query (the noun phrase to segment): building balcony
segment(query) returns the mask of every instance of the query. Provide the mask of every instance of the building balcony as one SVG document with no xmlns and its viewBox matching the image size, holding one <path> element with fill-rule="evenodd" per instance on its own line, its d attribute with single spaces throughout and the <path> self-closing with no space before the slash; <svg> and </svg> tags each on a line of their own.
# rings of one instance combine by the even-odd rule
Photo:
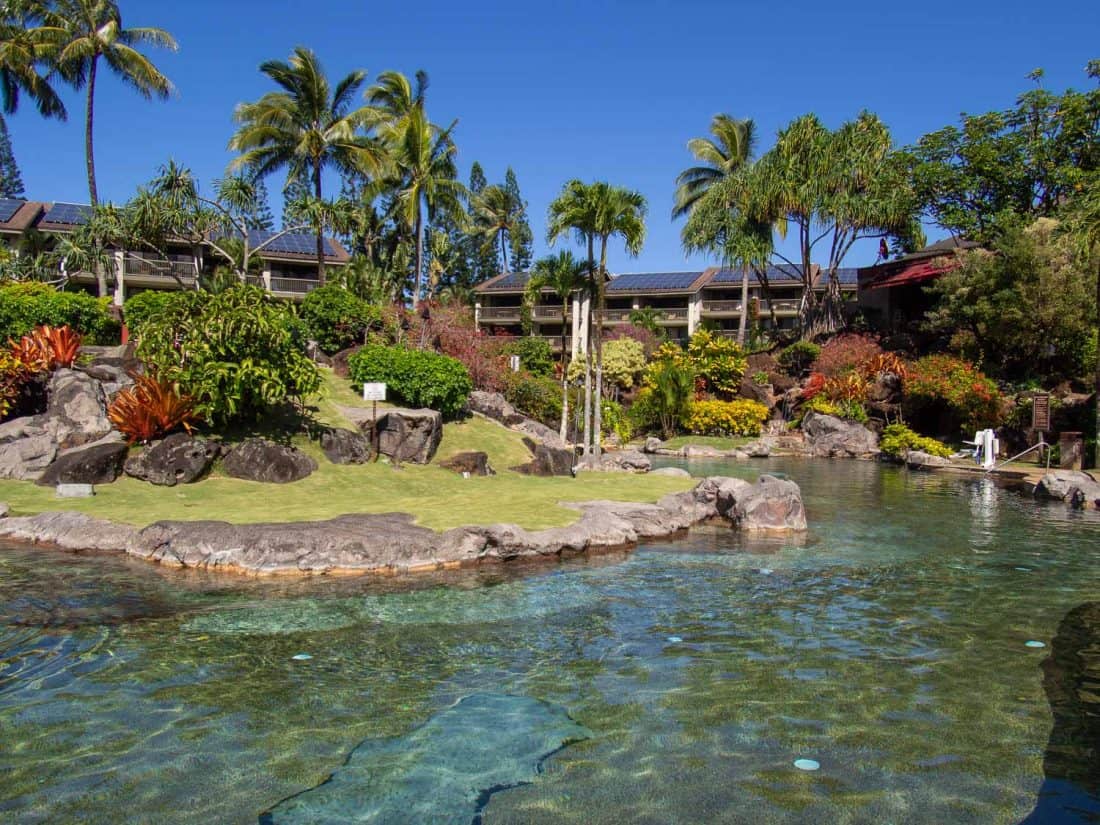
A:
<svg viewBox="0 0 1100 825">
<path fill-rule="evenodd" d="M 155 258 L 143 255 L 127 255 L 123 262 L 123 276 L 125 281 L 132 285 L 171 287 L 175 286 L 187 288 L 194 287 L 198 277 L 198 271 L 195 260 L 190 256 L 171 256 L 167 258 Z"/>
<path fill-rule="evenodd" d="M 606 325 L 611 324 L 620 324 L 629 323 L 631 314 L 635 311 L 632 309 L 607 309 L 604 313 L 603 323 Z"/>
<path fill-rule="evenodd" d="M 730 300 L 702 301 L 702 314 L 706 316 L 717 317 L 736 315 L 740 314 L 742 305 L 742 301 Z"/>
<path fill-rule="evenodd" d="M 320 282 L 315 279 L 307 279 L 271 276 L 270 281 L 270 291 L 275 295 L 294 298 L 301 297 L 320 286 Z"/>
<path fill-rule="evenodd" d="M 656 319 L 658 325 L 667 326 L 680 326 L 687 325 L 690 311 L 686 308 L 662 309 Z"/>
<path fill-rule="evenodd" d="M 532 317 L 537 320 L 560 320 L 562 316 L 561 305 L 537 305 L 532 308 Z M 571 318 L 572 314 L 571 308 L 566 314 L 566 319 Z M 481 313 L 484 313 L 484 308 Z"/>
<path fill-rule="evenodd" d="M 478 312 L 478 317 L 480 322 L 513 323 L 518 323 L 521 319 L 521 313 L 522 311 L 520 307 L 482 307 Z"/>
</svg>

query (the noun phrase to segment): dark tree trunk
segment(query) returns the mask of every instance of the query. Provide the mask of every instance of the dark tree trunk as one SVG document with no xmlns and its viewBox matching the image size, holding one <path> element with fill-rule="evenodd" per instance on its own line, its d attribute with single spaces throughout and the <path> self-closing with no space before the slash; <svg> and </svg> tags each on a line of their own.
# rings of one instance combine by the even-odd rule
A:
<svg viewBox="0 0 1100 825">
<path fill-rule="evenodd" d="M 415 224 L 416 244 L 415 266 L 416 268 L 413 301 L 414 308 L 420 302 L 422 283 L 423 257 L 423 220 L 419 203 L 417 205 Z"/>
<path fill-rule="evenodd" d="M 98 55 L 93 57 L 90 63 L 87 81 L 86 98 L 85 145 L 86 157 L 86 163 L 90 202 L 93 207 L 98 206 L 98 198 L 96 182 L 93 144 L 94 100 Z"/>
</svg>

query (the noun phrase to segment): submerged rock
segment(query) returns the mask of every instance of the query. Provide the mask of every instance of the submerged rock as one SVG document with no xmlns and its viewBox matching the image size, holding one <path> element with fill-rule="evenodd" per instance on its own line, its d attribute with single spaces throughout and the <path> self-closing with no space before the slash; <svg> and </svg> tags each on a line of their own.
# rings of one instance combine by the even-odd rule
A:
<svg viewBox="0 0 1100 825">
<path fill-rule="evenodd" d="M 909 450 L 906 454 L 905 459 L 905 463 L 911 468 L 943 467 L 951 464 L 950 459 L 925 452 L 917 450 Z"/>
<path fill-rule="evenodd" d="M 799 486 L 794 482 L 763 474 L 756 483 L 740 490 L 733 495 L 734 501 L 731 511 L 741 529 L 753 531 L 801 531 L 808 528 Z"/>
<path fill-rule="evenodd" d="M 295 448 L 281 445 L 259 438 L 250 438 L 242 442 L 231 450 L 223 462 L 223 468 L 229 476 L 247 480 L 272 483 L 287 483 L 303 479 L 317 469 L 316 461 Z"/>
<path fill-rule="evenodd" d="M 366 740 L 352 751 L 345 764 L 317 786 L 284 800 L 260 816 L 260 822 L 272 825 L 292 825 L 296 823 L 455 823 L 476 821 L 494 792 L 536 780 L 542 761 L 565 745 L 591 737 L 589 731 L 569 718 L 562 708 L 528 697 L 496 694 L 474 694 L 430 718 L 424 725 L 399 738 Z"/>
<path fill-rule="evenodd" d="M 161 486 L 191 483 L 203 477 L 220 453 L 220 445 L 215 442 L 181 433 L 175 433 L 151 445 L 139 454 L 128 459 L 124 468 L 127 475 Z"/>
<path fill-rule="evenodd" d="M 657 476 L 691 478 L 691 474 L 686 470 L 676 467 L 665 467 L 650 471 L 651 474 Z"/>
<path fill-rule="evenodd" d="M 1092 474 L 1083 471 L 1055 470 L 1046 473 L 1035 489 L 1036 497 L 1058 500 L 1082 509 L 1100 509 L 1100 482 L 1097 482 Z"/>
</svg>

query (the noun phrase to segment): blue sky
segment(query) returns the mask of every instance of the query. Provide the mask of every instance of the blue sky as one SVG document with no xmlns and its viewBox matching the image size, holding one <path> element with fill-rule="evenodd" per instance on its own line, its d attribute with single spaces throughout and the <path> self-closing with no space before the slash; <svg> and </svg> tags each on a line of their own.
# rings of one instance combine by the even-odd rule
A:
<svg viewBox="0 0 1100 825">
<path fill-rule="evenodd" d="M 956 120 L 959 114 L 1005 107 L 1029 84 L 1024 75 L 1038 66 L 1046 69 L 1045 85 L 1054 90 L 1086 86 L 1085 63 L 1100 56 L 1100 3 L 1090 0 L 1038 3 L 1015 0 L 962 0 L 909 4 L 870 2 L 705 3 L 701 2 L 543 3 L 383 3 L 327 0 L 121 0 L 126 26 L 154 25 L 171 30 L 181 45 L 177 54 L 156 53 L 154 58 L 178 88 L 169 102 L 145 102 L 113 78 L 103 78 L 97 91 L 97 172 L 101 198 L 123 201 L 170 156 L 192 168 L 203 182 L 224 173 L 234 105 L 270 90 L 256 66 L 265 59 L 285 58 L 298 43 L 316 50 L 332 77 L 362 66 L 374 77 L 384 69 L 430 72 L 429 113 L 439 123 L 459 118 L 456 134 L 464 180 L 473 160 L 481 161 L 491 182 L 502 179 L 507 165 L 513 165 L 529 207 L 538 255 L 544 252 L 545 209 L 567 178 L 602 179 L 640 190 L 649 202 L 648 238 L 640 256 L 633 260 L 613 247 L 611 271 L 658 271 L 703 266 L 705 258 L 686 258 L 679 245 L 679 226 L 669 219 L 675 175 L 691 162 L 683 144 L 706 131 L 711 117 L 721 111 L 757 120 L 764 152 L 780 127 L 799 114 L 814 111 L 831 127 L 867 108 L 883 117 L 900 145 Z M 83 98 L 68 92 L 69 123 L 43 122 L 29 106 L 8 121 L 29 198 L 87 201 L 82 138 Z M 872 263 L 876 250 L 870 245 L 854 250 L 846 264 Z"/>
</svg>

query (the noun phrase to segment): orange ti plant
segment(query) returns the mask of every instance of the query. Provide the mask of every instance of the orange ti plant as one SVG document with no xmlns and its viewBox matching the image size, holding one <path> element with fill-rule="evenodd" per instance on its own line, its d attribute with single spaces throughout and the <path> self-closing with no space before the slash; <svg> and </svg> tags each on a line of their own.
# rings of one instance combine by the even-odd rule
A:
<svg viewBox="0 0 1100 825">
<path fill-rule="evenodd" d="M 81 335 L 67 325 L 55 328 L 47 325 L 37 327 L 17 342 L 11 342 L 13 356 L 34 371 L 51 370 L 60 367 L 71 367 L 77 357 L 82 340 Z"/>
<path fill-rule="evenodd" d="M 137 442 L 146 443 L 181 427 L 190 433 L 199 419 L 194 409 L 194 400 L 189 396 L 180 392 L 176 384 L 158 379 L 155 375 L 135 375 L 135 386 L 120 391 L 115 397 L 108 410 L 109 419 L 131 444 Z"/>
</svg>

